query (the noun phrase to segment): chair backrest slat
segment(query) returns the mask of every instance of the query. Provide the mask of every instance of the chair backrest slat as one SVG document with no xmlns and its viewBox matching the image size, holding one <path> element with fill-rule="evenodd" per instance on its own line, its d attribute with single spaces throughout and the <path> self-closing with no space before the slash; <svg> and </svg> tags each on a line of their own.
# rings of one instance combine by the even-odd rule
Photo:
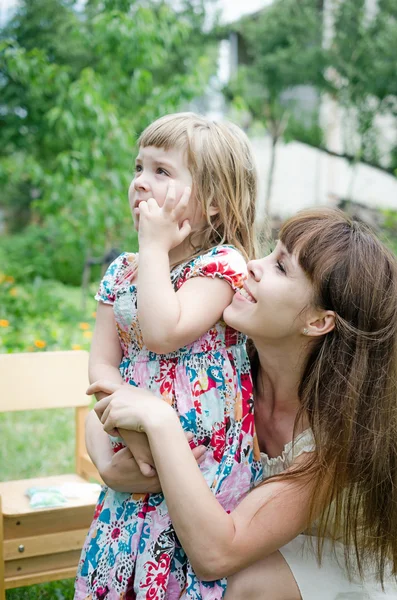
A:
<svg viewBox="0 0 397 600">
<path fill-rule="evenodd" d="M 59 351 L 51 352 L 0 354 L 0 412 L 86 406 L 90 404 L 90 398 L 84 394 L 88 384 L 88 351 Z"/>
</svg>

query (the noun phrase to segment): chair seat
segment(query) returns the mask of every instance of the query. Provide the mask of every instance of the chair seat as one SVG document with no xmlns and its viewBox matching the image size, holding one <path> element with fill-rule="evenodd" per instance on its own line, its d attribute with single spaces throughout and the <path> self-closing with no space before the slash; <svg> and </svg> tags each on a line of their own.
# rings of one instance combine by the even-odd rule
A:
<svg viewBox="0 0 397 600">
<path fill-rule="evenodd" d="M 14 517 L 36 513 L 42 513 L 48 511 L 56 511 L 60 513 L 66 509 L 78 507 L 94 507 L 98 498 L 98 492 L 95 490 L 91 491 L 80 498 L 70 498 L 67 503 L 59 507 L 31 508 L 28 496 L 26 496 L 26 490 L 31 487 L 50 487 L 73 483 L 86 484 L 86 480 L 76 474 L 65 474 L 56 476 L 33 478 L 29 479 L 0 482 L 0 493 L 2 504 L 2 512 L 5 517 Z M 60 519 L 62 514 L 59 514 Z"/>
</svg>

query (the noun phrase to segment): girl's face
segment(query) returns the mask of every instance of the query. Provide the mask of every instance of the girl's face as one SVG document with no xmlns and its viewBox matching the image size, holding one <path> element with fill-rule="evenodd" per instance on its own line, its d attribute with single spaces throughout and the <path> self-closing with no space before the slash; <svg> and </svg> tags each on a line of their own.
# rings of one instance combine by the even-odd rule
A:
<svg viewBox="0 0 397 600">
<path fill-rule="evenodd" d="M 136 160 L 135 175 L 130 185 L 128 196 L 135 227 L 138 231 L 139 225 L 139 215 L 134 214 L 134 208 L 138 207 L 141 201 L 146 201 L 150 198 L 154 198 L 160 207 L 164 204 L 170 179 L 175 180 L 176 199 L 179 200 L 186 187 L 192 187 L 192 177 L 187 165 L 186 152 L 182 149 L 175 148 L 167 150 L 151 146 L 140 148 Z M 198 224 L 202 216 L 192 194 L 183 220 L 188 218 L 192 227 Z"/>
<path fill-rule="evenodd" d="M 227 324 L 251 337 L 254 341 L 267 340 L 273 343 L 285 341 L 301 334 L 308 316 L 313 298 L 313 287 L 306 275 L 298 263 L 297 256 L 289 253 L 279 241 L 274 251 L 269 255 L 259 260 L 253 260 L 248 263 L 249 276 L 244 285 L 244 290 L 235 294 L 231 304 L 224 310 L 224 318 Z"/>
</svg>

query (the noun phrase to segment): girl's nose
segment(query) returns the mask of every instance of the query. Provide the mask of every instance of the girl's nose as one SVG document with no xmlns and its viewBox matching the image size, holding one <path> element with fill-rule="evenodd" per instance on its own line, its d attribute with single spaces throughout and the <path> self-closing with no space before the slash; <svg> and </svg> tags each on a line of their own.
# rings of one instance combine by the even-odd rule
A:
<svg viewBox="0 0 397 600">
<path fill-rule="evenodd" d="M 149 185 L 146 177 L 144 177 L 144 174 L 145 173 L 141 172 L 136 174 L 134 181 L 134 189 L 137 191 L 141 190 L 148 191 L 149 189 Z"/>
<path fill-rule="evenodd" d="M 248 262 L 247 267 L 249 276 L 251 276 L 255 281 L 259 281 L 261 279 L 262 273 L 261 261 L 259 260 L 252 260 Z"/>
</svg>

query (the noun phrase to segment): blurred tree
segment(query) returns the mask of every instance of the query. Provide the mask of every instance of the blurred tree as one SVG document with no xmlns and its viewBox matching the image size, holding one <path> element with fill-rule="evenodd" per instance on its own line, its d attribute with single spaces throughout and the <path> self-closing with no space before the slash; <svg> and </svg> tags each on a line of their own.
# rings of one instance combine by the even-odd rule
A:
<svg viewBox="0 0 397 600">
<path fill-rule="evenodd" d="M 377 115 L 394 112 L 397 117 L 397 56 L 395 52 L 397 45 L 397 3 L 393 0 L 378 0 L 374 12 L 370 12 L 366 0 L 351 1 L 333 2 L 333 17 L 334 21 L 332 39 L 329 50 L 329 67 L 327 76 L 332 88 L 332 95 L 343 109 L 344 117 L 344 153 L 351 157 L 352 173 L 350 187 L 352 187 L 357 163 L 363 161 L 375 165 L 387 165 L 393 157 L 393 151 L 389 157 L 382 156 L 380 135 L 376 123 Z M 397 145 L 397 127 L 396 129 L 396 147 Z"/>
<path fill-rule="evenodd" d="M 127 198 L 127 189 L 133 173 L 134 144 L 137 136 L 148 123 L 163 114 L 178 110 L 204 90 L 215 63 L 211 47 L 211 34 L 204 31 L 205 12 L 201 0 L 183 2 L 180 12 L 176 12 L 164 1 L 154 2 L 111 0 L 102 1 L 90 0 L 78 12 L 70 0 L 23 0 L 15 17 L 2 34 L 0 62 L 0 179 L 4 185 L 5 195 L 2 201 L 14 217 L 12 224 L 14 230 L 22 230 L 27 241 L 40 239 L 56 262 L 51 267 L 62 281 L 78 283 L 86 259 L 111 247 L 135 244 Z M 50 277 L 54 274 L 38 270 L 39 274 Z M 29 275 L 38 274 L 30 268 Z"/>
<path fill-rule="evenodd" d="M 264 123 L 271 137 L 272 149 L 269 172 L 267 176 L 266 213 L 269 209 L 277 143 L 281 136 L 288 140 L 297 139 L 339 156 L 326 148 L 320 126 L 314 120 L 318 115 L 299 114 L 291 98 L 291 88 L 306 84 L 315 89 L 319 98 L 324 91 L 330 93 L 345 110 L 346 122 L 343 130 L 345 134 L 345 148 L 341 155 L 353 164 L 360 160 L 394 174 L 395 162 L 387 165 L 379 149 L 379 135 L 376 129 L 375 116 L 383 112 L 393 112 L 397 117 L 397 56 L 395 52 L 397 45 L 397 5 L 395 0 L 378 0 L 375 11 L 370 14 L 366 0 L 328 0 L 332 15 L 333 33 L 328 44 L 324 43 L 323 2 L 318 0 L 275 0 L 272 5 L 253 16 L 241 20 L 234 28 L 239 37 L 239 71 L 225 89 L 226 97 L 239 107 L 248 110 L 253 118 Z M 397 147 L 390 159 L 396 156 Z"/>
<path fill-rule="evenodd" d="M 264 123 L 271 137 L 271 155 L 269 171 L 267 175 L 267 187 L 265 199 L 265 213 L 269 213 L 277 144 L 286 129 L 291 111 L 291 102 L 286 99 L 285 94 L 292 87 L 305 84 L 320 85 L 325 84 L 323 75 L 325 63 L 321 37 L 321 18 L 317 0 L 276 0 L 273 4 L 259 13 L 255 18 L 243 19 L 237 27 L 240 43 L 246 54 L 246 64 L 240 67 L 236 76 L 230 83 L 225 91 L 228 98 L 247 107 L 254 118 Z"/>
</svg>

